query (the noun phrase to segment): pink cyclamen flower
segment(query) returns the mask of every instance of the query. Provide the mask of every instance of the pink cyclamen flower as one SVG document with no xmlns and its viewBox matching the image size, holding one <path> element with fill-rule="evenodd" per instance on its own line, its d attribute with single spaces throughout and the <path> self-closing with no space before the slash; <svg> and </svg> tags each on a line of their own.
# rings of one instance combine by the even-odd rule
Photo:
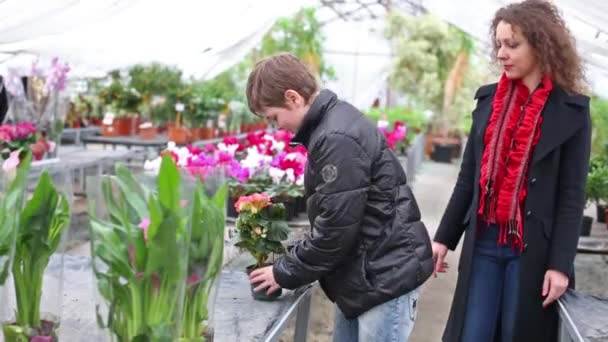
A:
<svg viewBox="0 0 608 342">
<path fill-rule="evenodd" d="M 151 223 L 150 218 L 146 217 L 147 218 L 143 218 L 141 222 L 138 225 L 138 227 L 142 229 L 144 234 L 144 238 L 147 242 L 148 236 L 148 230 L 150 223 Z"/>
<path fill-rule="evenodd" d="M 2 166 L 3 171 L 7 173 L 11 173 L 15 172 L 15 171 L 18 166 L 20 162 L 19 155 L 21 151 L 21 149 L 20 149 L 10 153 L 9 158 L 5 160 Z"/>
<path fill-rule="evenodd" d="M 181 199 L 180 202 L 180 207 L 185 207 L 188 203 L 189 202 L 185 199 Z"/>
</svg>

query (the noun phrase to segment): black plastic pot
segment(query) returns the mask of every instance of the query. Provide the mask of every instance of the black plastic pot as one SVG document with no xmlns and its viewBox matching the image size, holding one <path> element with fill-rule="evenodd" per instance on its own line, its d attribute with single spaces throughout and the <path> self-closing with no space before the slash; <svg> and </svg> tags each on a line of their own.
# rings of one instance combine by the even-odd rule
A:
<svg viewBox="0 0 608 342">
<path fill-rule="evenodd" d="M 597 205 L 597 218 L 598 222 L 602 223 L 606 223 L 606 210 L 607 206 L 605 205 Z"/>
<path fill-rule="evenodd" d="M 588 216 L 584 216 L 582 222 L 581 230 L 580 232 L 580 236 L 589 236 L 591 231 L 593 222 L 593 218 Z"/>
<path fill-rule="evenodd" d="M 280 288 L 274 292 L 269 295 L 267 293 L 267 288 L 263 291 L 257 292 L 253 290 L 259 285 L 257 284 L 250 284 L 251 290 L 252 295 L 255 300 L 264 301 L 273 301 L 279 298 L 282 294 L 282 289 Z M 246 271 L 247 275 L 251 275 L 249 274 L 256 269 L 255 265 L 250 265 L 246 267 Z"/>
<path fill-rule="evenodd" d="M 229 197 L 227 198 L 226 209 L 226 213 L 227 217 L 236 218 L 238 217 L 238 214 L 234 206 L 238 199 L 237 198 Z"/>
<path fill-rule="evenodd" d="M 443 145 L 435 144 L 433 150 L 431 157 L 432 160 L 437 162 L 446 163 L 450 163 L 452 162 L 452 158 L 454 154 L 455 145 Z"/>
</svg>

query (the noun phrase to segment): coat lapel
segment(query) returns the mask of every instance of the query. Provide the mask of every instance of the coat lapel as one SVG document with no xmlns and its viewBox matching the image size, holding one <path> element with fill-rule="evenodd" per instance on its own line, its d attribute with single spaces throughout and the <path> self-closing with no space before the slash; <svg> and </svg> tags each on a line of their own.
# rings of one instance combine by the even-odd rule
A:
<svg viewBox="0 0 608 342">
<path fill-rule="evenodd" d="M 534 151 L 532 162 L 533 164 L 539 161 L 556 148 L 565 142 L 581 128 L 584 121 L 580 116 L 589 106 L 589 98 L 582 95 L 569 95 L 556 85 L 547 100 L 547 102 L 543 110 L 543 122 L 541 128 L 541 137 Z M 480 89 L 476 97 L 481 101 L 475 115 L 476 124 L 475 143 L 475 152 L 477 165 L 480 165 L 482 155 L 485 147 L 484 142 L 484 136 L 492 111 L 492 100 L 496 88 L 494 84 L 493 87 L 487 86 Z"/>
<path fill-rule="evenodd" d="M 540 139 L 534 151 L 532 163 L 536 163 L 556 148 L 565 142 L 581 128 L 584 121 L 581 117 L 581 113 L 589 106 L 589 98 L 581 95 L 569 95 L 559 88 L 555 87 L 548 99 L 543 112 L 543 122 L 541 126 L 541 134 Z"/>
</svg>

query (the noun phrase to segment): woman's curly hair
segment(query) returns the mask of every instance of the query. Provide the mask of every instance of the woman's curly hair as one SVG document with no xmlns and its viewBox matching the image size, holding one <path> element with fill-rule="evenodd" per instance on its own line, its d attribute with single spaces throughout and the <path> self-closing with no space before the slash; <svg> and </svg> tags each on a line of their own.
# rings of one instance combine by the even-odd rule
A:
<svg viewBox="0 0 608 342">
<path fill-rule="evenodd" d="M 496 29 L 501 20 L 515 27 L 519 28 L 535 52 L 544 72 L 551 72 L 554 82 L 568 93 L 583 93 L 585 88 L 584 81 L 584 71 L 581 59 L 576 50 L 576 44 L 573 36 L 567 27 L 556 6 L 545 0 L 527 0 L 522 2 L 510 4 L 498 10 L 495 15 L 491 25 L 491 39 L 494 43 L 494 59 L 497 55 L 498 48 L 495 42 Z"/>
</svg>

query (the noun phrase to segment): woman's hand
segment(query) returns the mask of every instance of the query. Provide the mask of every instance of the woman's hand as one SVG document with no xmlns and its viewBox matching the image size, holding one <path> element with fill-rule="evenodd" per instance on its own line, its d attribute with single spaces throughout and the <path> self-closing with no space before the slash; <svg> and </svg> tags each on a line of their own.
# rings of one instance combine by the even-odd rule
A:
<svg viewBox="0 0 608 342">
<path fill-rule="evenodd" d="M 437 272 L 441 273 L 445 273 L 449 267 L 448 263 L 444 261 L 447 254 L 448 250 L 447 246 L 441 243 L 437 242 L 432 242 L 432 246 L 434 265 L 434 271 L 433 273 L 436 278 L 437 276 Z"/>
<path fill-rule="evenodd" d="M 546 297 L 543 303 L 543 308 L 548 306 L 563 295 L 567 289 L 569 284 L 569 279 L 566 275 L 561 272 L 554 270 L 548 270 L 545 275 L 544 280 L 542 292 L 542 296 Z"/>
</svg>

